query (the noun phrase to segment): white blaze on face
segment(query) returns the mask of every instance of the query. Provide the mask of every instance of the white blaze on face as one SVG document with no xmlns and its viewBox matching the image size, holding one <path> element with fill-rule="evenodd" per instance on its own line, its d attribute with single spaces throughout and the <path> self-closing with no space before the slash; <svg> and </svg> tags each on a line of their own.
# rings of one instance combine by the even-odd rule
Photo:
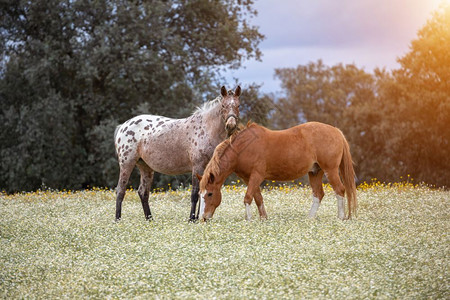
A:
<svg viewBox="0 0 450 300">
<path fill-rule="evenodd" d="M 205 204 L 204 197 L 206 193 L 206 189 L 204 192 L 201 192 L 199 193 L 200 197 L 200 207 L 199 218 L 202 218 L 204 214 Z"/>
</svg>

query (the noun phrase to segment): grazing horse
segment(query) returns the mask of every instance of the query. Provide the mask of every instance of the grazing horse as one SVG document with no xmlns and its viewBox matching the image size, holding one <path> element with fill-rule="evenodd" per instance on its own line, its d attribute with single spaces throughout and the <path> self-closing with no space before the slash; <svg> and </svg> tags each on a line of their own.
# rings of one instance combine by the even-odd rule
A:
<svg viewBox="0 0 450 300">
<path fill-rule="evenodd" d="M 348 213 L 347 219 L 356 211 L 357 202 L 356 195 L 355 175 L 348 143 L 340 130 L 332 126 L 316 122 L 309 122 L 285 130 L 273 131 L 253 123 L 248 125 L 245 129 L 234 134 L 228 139 L 218 145 L 202 176 L 196 174 L 200 181 L 200 217 L 204 220 L 210 219 L 221 202 L 221 193 L 220 189 L 226 178 L 234 171 L 248 186 L 244 199 L 247 220 L 251 219 L 250 203 L 255 199 L 261 219 L 267 218 L 260 187 L 264 179 L 283 181 L 290 181 L 298 178 L 308 173 L 313 193 L 313 202 L 309 216 L 314 219 L 324 194 L 322 180 L 324 173 L 328 179 L 336 194 L 339 219 L 345 219 L 345 212 L 344 193 L 347 193 Z"/>
<path fill-rule="evenodd" d="M 216 146 L 236 129 L 239 121 L 239 110 L 241 89 L 239 85 L 234 92 L 227 91 L 225 87 L 221 87 L 221 95 L 214 100 L 206 103 L 195 111 L 190 117 L 183 119 L 175 119 L 154 115 L 142 115 L 132 118 L 116 128 L 114 140 L 120 168 L 120 174 L 116 194 L 116 220 L 120 220 L 122 203 L 130 176 L 135 166 L 139 167 L 140 175 L 140 184 L 138 190 L 146 219 L 151 219 L 152 217 L 148 202 L 149 194 L 155 171 L 163 174 L 176 175 L 192 172 L 192 187 L 190 221 L 197 219 L 196 208 L 198 200 L 199 182 L 195 174 L 202 173 L 213 153 Z"/>
</svg>

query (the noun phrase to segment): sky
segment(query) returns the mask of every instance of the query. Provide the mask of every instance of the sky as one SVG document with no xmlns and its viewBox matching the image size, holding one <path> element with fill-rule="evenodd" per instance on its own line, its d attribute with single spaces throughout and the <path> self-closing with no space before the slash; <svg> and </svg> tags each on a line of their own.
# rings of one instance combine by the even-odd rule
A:
<svg viewBox="0 0 450 300">
<path fill-rule="evenodd" d="M 265 39 L 260 43 L 259 48 L 263 54 L 261 62 L 255 60 L 245 61 L 242 67 L 238 70 L 228 70 L 225 75 L 227 82 L 234 82 L 233 78 L 237 78 L 239 83 L 243 85 L 253 83 L 262 84 L 261 91 L 265 93 L 281 93 L 280 81 L 274 78 L 274 69 L 279 68 L 292 68 L 322 59 L 325 64 L 330 66 L 341 63 L 346 64 L 352 63 L 368 72 L 372 72 L 376 67 L 390 70 L 398 68 L 397 58 L 404 56 L 409 50 L 410 42 L 417 38 L 417 33 L 431 17 L 433 11 L 437 10 L 442 2 L 450 3 L 450 0 L 255 0 L 254 7 L 258 11 L 258 15 L 250 20 L 251 24 L 259 27 L 259 32 L 265 35 Z"/>
</svg>

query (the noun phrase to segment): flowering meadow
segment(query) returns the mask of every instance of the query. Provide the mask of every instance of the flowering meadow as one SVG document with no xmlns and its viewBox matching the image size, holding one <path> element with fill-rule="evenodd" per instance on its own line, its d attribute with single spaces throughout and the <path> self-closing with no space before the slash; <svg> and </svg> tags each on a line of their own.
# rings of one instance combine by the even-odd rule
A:
<svg viewBox="0 0 450 300">
<path fill-rule="evenodd" d="M 155 220 L 146 222 L 136 191 L 128 191 L 124 200 L 121 222 L 114 222 L 115 196 L 112 190 L 95 189 L 77 192 L 67 191 L 43 191 L 10 195 L 0 194 L 0 298 L 107 298 L 218 299 L 341 298 L 349 299 L 380 298 L 415 299 L 419 298 L 450 299 L 450 191 L 405 183 L 397 184 L 371 183 L 358 186 L 358 217 L 348 221 L 340 221 L 337 217 L 336 200 L 329 185 L 325 189 L 326 194 L 315 220 L 307 219 L 312 197 L 310 188 L 299 185 L 288 185 L 262 190 L 269 219 L 265 221 L 259 221 L 256 206 L 252 204 L 254 221 L 244 221 L 244 187 L 234 185 L 223 188 L 223 199 L 211 222 L 192 224 L 187 221 L 190 208 L 190 190 L 151 193 L 150 206 Z"/>
</svg>

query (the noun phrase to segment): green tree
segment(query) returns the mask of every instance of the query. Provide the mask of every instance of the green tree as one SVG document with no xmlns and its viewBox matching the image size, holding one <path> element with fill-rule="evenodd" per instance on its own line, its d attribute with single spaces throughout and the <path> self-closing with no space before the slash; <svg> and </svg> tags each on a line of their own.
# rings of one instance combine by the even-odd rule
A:
<svg viewBox="0 0 450 300">
<path fill-rule="evenodd" d="M 352 65 L 324 66 L 321 61 L 292 69 L 276 69 L 276 76 L 281 79 L 286 96 L 278 100 L 273 120 L 276 127 L 285 128 L 306 121 L 320 121 L 336 126 L 342 130 L 351 144 L 353 158 L 356 163 L 356 172 L 360 180 L 369 180 L 374 177 L 387 181 L 397 181 L 409 175 L 417 181 L 449 187 L 450 145 L 450 49 L 450 6 L 447 5 L 438 10 L 418 33 L 418 38 L 412 41 L 410 51 L 399 59 L 400 68 L 391 72 L 376 69 L 372 75 Z"/>
<path fill-rule="evenodd" d="M 277 101 L 273 116 L 273 123 L 276 128 L 288 128 L 307 121 L 318 121 L 335 126 L 341 129 L 350 143 L 353 159 L 356 163 L 356 172 L 360 180 L 369 179 L 374 172 L 373 168 L 377 164 L 370 158 L 374 157 L 370 153 L 376 152 L 374 136 L 371 129 L 379 120 L 378 115 L 372 115 L 371 107 L 376 101 L 377 86 L 375 77 L 354 65 L 345 65 L 339 64 L 331 67 L 324 65 L 320 60 L 315 63 L 311 62 L 307 65 L 301 65 L 296 68 L 277 69 L 275 74 L 281 81 L 286 95 Z"/>
<path fill-rule="evenodd" d="M 312 62 L 304 66 L 301 65 L 296 68 L 275 69 L 275 76 L 281 80 L 286 96 L 278 100 L 277 107 L 274 117 L 275 126 L 279 128 L 285 128 L 293 126 L 306 121 L 318 121 L 342 128 L 345 128 L 353 107 L 357 106 L 374 98 L 375 84 L 373 77 L 369 74 L 353 65 L 345 65 L 339 64 L 332 67 L 325 66 L 321 60 L 316 62 Z"/>
<path fill-rule="evenodd" d="M 409 52 L 398 60 L 402 67 L 392 73 L 392 79 L 381 83 L 379 102 L 383 104 L 379 109 L 384 118 L 385 125 L 376 131 L 381 134 L 386 131 L 391 133 L 385 144 L 385 152 L 389 157 L 395 176 L 410 175 L 417 180 L 443 186 L 450 186 L 449 172 L 450 160 L 449 154 L 450 144 L 450 16 L 450 4 L 437 10 L 424 27 L 419 30 L 417 39 L 412 41 Z"/>
<path fill-rule="evenodd" d="M 273 98 L 268 94 L 261 93 L 260 90 L 261 86 L 254 83 L 247 86 L 243 86 L 243 90 L 240 99 L 240 116 L 241 122 L 244 126 L 249 121 L 255 122 L 264 126 L 271 126 L 271 114 L 274 108 L 273 102 Z"/>
<path fill-rule="evenodd" d="M 255 27 L 248 25 L 247 20 L 256 14 L 251 1 L 163 0 L 125 2 L 114 0 L 53 0 L 11 1 L 0 3 L 0 48 L 2 55 L 0 78 L 0 120 L 2 127 L 0 149 L 0 187 L 9 190 L 34 189 L 43 184 L 57 188 L 78 188 L 88 185 L 115 185 L 118 171 L 112 139 L 115 126 L 136 114 L 144 112 L 175 117 L 187 116 L 197 106 L 221 86 L 218 82 L 221 67 L 238 68 L 243 60 L 260 57 L 258 46 L 262 36 Z"/>
</svg>

